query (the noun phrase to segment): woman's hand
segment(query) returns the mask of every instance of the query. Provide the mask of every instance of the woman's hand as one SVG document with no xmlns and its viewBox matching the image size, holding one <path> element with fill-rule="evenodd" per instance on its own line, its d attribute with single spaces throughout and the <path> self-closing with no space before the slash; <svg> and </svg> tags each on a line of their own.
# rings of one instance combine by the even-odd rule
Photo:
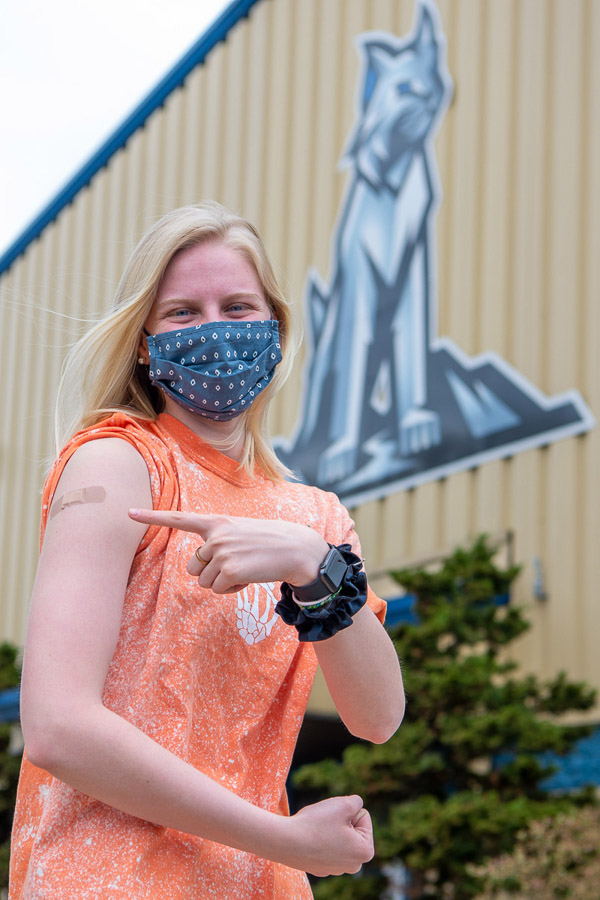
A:
<svg viewBox="0 0 600 900">
<path fill-rule="evenodd" d="M 218 593 L 235 593 L 250 583 L 262 583 L 286 581 L 296 585 L 309 584 L 317 578 L 319 568 L 328 551 L 328 543 L 310 527 L 281 520 L 266 520 L 216 515 L 131 509 L 128 516 L 137 522 L 167 527 L 198 534 L 204 541 L 198 551 L 198 556 L 192 554 L 186 567 L 190 574 L 198 577 L 199 584 Z"/>
<path fill-rule="evenodd" d="M 188 563 L 188 573 L 198 576 L 200 585 L 217 593 L 237 592 L 248 584 L 285 581 L 298 586 L 313 582 L 328 551 L 327 542 L 309 527 L 280 520 L 263 520 L 215 515 L 131 509 L 128 515 L 137 522 L 179 529 L 200 535 L 205 540 L 198 550 L 200 561 L 193 554 Z M 404 696 L 399 661 L 394 645 L 370 608 L 366 605 L 354 616 L 352 626 L 313 646 L 333 700 L 343 722 L 354 736 L 382 744 L 397 730 L 404 712 Z"/>
<path fill-rule="evenodd" d="M 358 872 L 362 865 L 374 856 L 373 832 L 371 818 L 358 795 L 331 798 L 303 808 L 288 821 L 293 834 L 289 846 L 289 857 L 284 860 L 287 865 L 298 868 L 320 877 Z"/>
</svg>

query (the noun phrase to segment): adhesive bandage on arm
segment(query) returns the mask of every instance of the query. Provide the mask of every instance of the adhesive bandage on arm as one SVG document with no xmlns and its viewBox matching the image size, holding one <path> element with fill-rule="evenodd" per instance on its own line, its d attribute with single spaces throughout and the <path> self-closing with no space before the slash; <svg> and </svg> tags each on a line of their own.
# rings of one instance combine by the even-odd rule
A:
<svg viewBox="0 0 600 900">
<path fill-rule="evenodd" d="M 52 519 L 56 514 L 69 507 L 76 505 L 88 503 L 98 503 L 103 501 L 106 496 L 106 492 L 104 488 L 100 486 L 91 486 L 68 492 L 55 500 L 53 504 L 48 519 Z"/>
</svg>

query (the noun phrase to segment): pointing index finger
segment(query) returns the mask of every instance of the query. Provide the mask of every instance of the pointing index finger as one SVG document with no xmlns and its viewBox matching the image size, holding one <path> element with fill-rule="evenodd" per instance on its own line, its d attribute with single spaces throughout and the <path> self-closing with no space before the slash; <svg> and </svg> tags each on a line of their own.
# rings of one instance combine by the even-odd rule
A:
<svg viewBox="0 0 600 900">
<path fill-rule="evenodd" d="M 198 534 L 202 537 L 207 538 L 212 516 L 192 513 L 185 513 L 177 511 L 152 510 L 132 508 L 129 512 L 129 517 L 136 521 L 151 525 L 176 529 Z"/>
</svg>

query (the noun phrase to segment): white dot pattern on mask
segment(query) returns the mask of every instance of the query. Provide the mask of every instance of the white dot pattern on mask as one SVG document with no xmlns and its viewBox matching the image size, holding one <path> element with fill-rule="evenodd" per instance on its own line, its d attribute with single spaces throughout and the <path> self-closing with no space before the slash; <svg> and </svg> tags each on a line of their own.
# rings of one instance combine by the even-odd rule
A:
<svg viewBox="0 0 600 900">
<path fill-rule="evenodd" d="M 213 323 L 193 326 L 189 329 L 149 337 L 150 364 L 149 371 L 152 382 L 171 395 L 184 406 L 215 419 L 227 419 L 239 414 L 269 382 L 275 368 L 281 359 L 277 322 L 260 322 L 240 323 L 234 331 L 227 323 Z M 200 397 L 192 390 L 197 384 L 196 375 L 197 348 L 204 344 L 201 356 L 204 394 Z M 154 363 L 163 361 L 171 364 L 166 379 L 163 367 Z M 236 360 L 235 372 L 230 366 L 221 366 L 224 360 Z M 176 361 L 172 355 L 179 350 Z M 230 396 L 217 399 L 223 393 Z M 248 341 L 255 346 L 248 348 Z M 220 411 L 224 405 L 228 411 Z"/>
</svg>

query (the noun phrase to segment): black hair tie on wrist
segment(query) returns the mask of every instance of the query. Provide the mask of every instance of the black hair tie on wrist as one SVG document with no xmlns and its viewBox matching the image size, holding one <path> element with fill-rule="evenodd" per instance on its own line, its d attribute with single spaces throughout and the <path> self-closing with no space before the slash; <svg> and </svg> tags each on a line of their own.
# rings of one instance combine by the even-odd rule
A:
<svg viewBox="0 0 600 900">
<path fill-rule="evenodd" d="M 288 582 L 281 582 L 281 600 L 277 603 L 275 610 L 287 625 L 295 625 L 301 642 L 314 642 L 328 639 L 338 632 L 352 625 L 352 617 L 365 605 L 367 598 L 367 582 L 362 560 L 353 552 L 349 544 L 337 545 L 337 550 L 341 553 L 348 566 L 347 572 L 337 592 L 326 601 L 321 601 L 311 605 L 300 606 L 294 601 L 292 588 Z"/>
</svg>

